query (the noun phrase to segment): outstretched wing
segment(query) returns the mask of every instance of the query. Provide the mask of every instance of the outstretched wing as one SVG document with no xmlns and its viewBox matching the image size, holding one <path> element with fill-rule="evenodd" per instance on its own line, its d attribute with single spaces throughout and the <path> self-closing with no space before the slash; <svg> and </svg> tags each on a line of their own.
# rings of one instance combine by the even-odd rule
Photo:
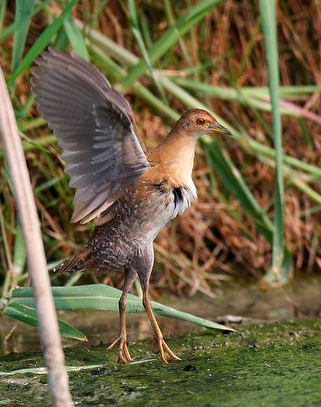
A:
<svg viewBox="0 0 321 407">
<path fill-rule="evenodd" d="M 70 186 L 77 189 L 74 200 L 75 208 L 71 221 L 85 223 L 98 216 L 112 204 L 123 189 L 134 183 L 140 175 L 144 173 L 148 166 L 146 157 L 133 130 L 132 115 L 131 109 L 126 99 L 113 89 L 107 80 L 98 69 L 76 55 L 69 56 L 55 49 L 50 49 L 42 53 L 36 61 L 37 66 L 32 70 L 32 88 L 35 95 L 38 108 L 58 139 L 59 144 L 63 150 L 63 158 L 68 162 L 65 170 L 71 177 Z"/>
</svg>

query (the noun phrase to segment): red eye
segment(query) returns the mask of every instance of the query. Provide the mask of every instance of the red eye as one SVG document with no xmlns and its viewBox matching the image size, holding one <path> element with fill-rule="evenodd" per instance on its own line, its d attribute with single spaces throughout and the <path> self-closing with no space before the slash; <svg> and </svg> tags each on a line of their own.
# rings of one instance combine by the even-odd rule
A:
<svg viewBox="0 0 321 407">
<path fill-rule="evenodd" d="M 197 122 L 198 125 L 203 125 L 205 122 L 205 120 L 201 118 L 198 118 L 196 122 Z"/>
</svg>

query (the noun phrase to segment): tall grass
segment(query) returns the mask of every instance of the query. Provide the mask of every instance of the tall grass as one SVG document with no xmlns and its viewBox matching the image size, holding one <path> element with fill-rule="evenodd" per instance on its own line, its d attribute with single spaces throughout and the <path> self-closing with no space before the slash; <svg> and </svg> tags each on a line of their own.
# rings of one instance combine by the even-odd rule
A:
<svg viewBox="0 0 321 407">
<path fill-rule="evenodd" d="M 13 36 L 17 16 L 10 5 L 0 8 L 1 62 L 7 73 L 7 83 L 14 90 L 13 99 L 42 224 L 43 237 L 50 267 L 69 255 L 87 239 L 89 234 L 86 226 L 71 226 L 69 222 L 72 206 L 72 195 L 55 140 L 35 109 L 29 85 L 29 69 L 37 55 L 49 44 L 68 50 L 73 50 L 99 67 L 118 90 L 127 94 L 133 107 L 138 127 L 148 148 L 155 146 L 182 112 L 191 107 L 202 107 L 209 110 L 232 131 L 234 138 L 230 145 L 205 137 L 196 159 L 195 178 L 200 198 L 189 212 L 175 221 L 159 236 L 156 246 L 157 263 L 152 283 L 191 295 L 198 291 L 211 296 L 213 283 L 218 284 L 240 268 L 260 277 L 270 270 L 265 279 L 271 284 L 273 271 L 279 282 L 287 282 L 291 255 L 296 269 L 321 268 L 320 225 L 318 219 L 321 207 L 321 177 L 318 132 L 320 122 L 320 87 L 317 83 L 320 68 L 317 39 L 308 40 L 308 35 L 295 36 L 295 25 L 301 15 L 314 15 L 314 21 L 307 19 L 303 29 L 310 33 L 319 24 L 318 4 L 305 5 L 299 11 L 294 0 L 286 7 L 280 2 L 276 13 L 279 17 L 279 56 L 271 36 L 275 36 L 276 16 L 266 11 L 275 9 L 272 1 L 246 2 L 205 0 L 195 3 L 166 3 L 135 1 L 129 3 L 70 1 L 63 10 L 64 2 L 52 0 L 31 5 L 26 16 L 20 17 L 19 28 L 28 36 Z M 1 233 L 0 244 L 2 293 L 6 294 L 13 285 L 26 283 L 25 253 L 21 241 L 21 231 L 15 212 L 8 172 L 3 164 L 1 172 Z M 79 283 L 102 282 L 118 285 L 121 279 L 117 276 L 98 277 L 90 275 L 77 276 Z M 269 77 L 270 90 L 279 88 L 266 67 L 265 52 L 273 58 L 267 62 L 278 78 L 277 60 L 281 78 L 279 90 L 270 92 L 267 87 Z M 281 137 L 276 132 L 280 125 L 275 118 L 279 114 L 282 120 L 284 154 L 281 148 Z M 264 48 L 259 16 L 260 10 L 266 27 Z M 69 283 L 62 277 L 54 283 Z M 272 44 L 274 55 L 267 51 Z M 274 170 L 278 174 L 274 183 Z M 0 148 L 0 160 L 4 154 Z"/>
<path fill-rule="evenodd" d="M 282 277 L 284 282 L 287 282 L 289 270 L 285 270 L 285 274 L 282 275 L 282 268 L 284 260 L 285 251 L 284 242 L 284 196 L 283 173 L 283 159 L 282 138 L 281 117 L 279 105 L 280 103 L 279 80 L 279 73 L 276 26 L 275 1 L 264 0 L 259 1 L 261 19 L 264 36 L 268 69 L 269 85 L 270 96 L 272 107 L 273 139 L 275 152 L 275 183 L 274 206 L 274 223 L 272 253 L 272 266 L 265 280 L 278 284 L 282 282 Z"/>
</svg>

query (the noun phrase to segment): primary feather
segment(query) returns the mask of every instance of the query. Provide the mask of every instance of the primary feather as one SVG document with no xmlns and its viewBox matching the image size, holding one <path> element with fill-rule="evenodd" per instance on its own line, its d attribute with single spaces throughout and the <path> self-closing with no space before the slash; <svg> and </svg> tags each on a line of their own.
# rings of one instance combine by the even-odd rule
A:
<svg viewBox="0 0 321 407">
<path fill-rule="evenodd" d="M 73 222 L 85 223 L 97 217 L 111 205 L 120 195 L 125 188 L 131 185 L 146 171 L 148 164 L 146 157 L 133 130 L 132 115 L 131 109 L 125 98 L 112 88 L 106 78 L 93 66 L 76 55 L 69 56 L 55 49 L 50 49 L 41 54 L 36 62 L 37 66 L 32 70 L 32 86 L 38 108 L 54 132 L 63 151 L 63 158 L 68 162 L 65 170 L 71 177 L 70 186 L 77 189 L 74 200 L 75 208 L 72 218 Z"/>
</svg>

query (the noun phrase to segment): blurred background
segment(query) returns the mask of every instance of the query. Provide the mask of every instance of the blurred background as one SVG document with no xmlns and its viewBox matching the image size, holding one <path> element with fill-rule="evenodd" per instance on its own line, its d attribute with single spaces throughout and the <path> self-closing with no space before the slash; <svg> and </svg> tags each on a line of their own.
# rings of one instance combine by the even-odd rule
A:
<svg viewBox="0 0 321 407">
<path fill-rule="evenodd" d="M 197 151 L 193 176 L 199 197 L 190 209 L 170 223 L 160 234 L 155 242 L 156 262 L 152 276 L 152 296 L 156 299 L 160 292 L 191 297 L 199 292 L 212 299 L 215 295 L 215 290 L 228 282 L 261 282 L 261 287 L 266 288 L 272 262 L 272 241 L 275 206 L 275 157 L 266 55 L 258 0 L 199 1 L 189 0 L 117 1 L 113 0 L 45 1 L 2 1 L 0 5 L 0 62 L 10 88 L 40 218 L 47 259 L 50 269 L 69 256 L 89 238 L 92 226 L 70 224 L 74 190 L 70 188 L 56 140 L 36 109 L 30 87 L 30 69 L 36 56 L 48 45 L 79 54 L 98 67 L 118 90 L 125 94 L 133 109 L 138 131 L 148 149 L 156 146 L 166 134 L 179 115 L 191 107 L 206 107 L 231 129 L 234 137 L 229 142 L 204 138 Z M 271 26 L 276 23 L 278 39 L 278 64 L 280 77 L 279 106 L 282 122 L 284 162 L 281 169 L 284 183 L 283 218 L 280 228 L 285 237 L 282 247 L 286 255 L 282 282 L 319 275 L 321 267 L 321 167 L 321 105 L 321 3 L 317 0 L 283 0 L 277 2 L 275 22 L 272 15 Z M 0 144 L 0 185 L 1 191 L 0 230 L 0 287 L 3 296 L 14 286 L 28 283 L 21 230 L 15 209 L 11 183 Z M 54 277 L 54 285 L 102 283 L 121 287 L 122 274 L 103 276 L 79 273 L 72 276 Z"/>
</svg>

